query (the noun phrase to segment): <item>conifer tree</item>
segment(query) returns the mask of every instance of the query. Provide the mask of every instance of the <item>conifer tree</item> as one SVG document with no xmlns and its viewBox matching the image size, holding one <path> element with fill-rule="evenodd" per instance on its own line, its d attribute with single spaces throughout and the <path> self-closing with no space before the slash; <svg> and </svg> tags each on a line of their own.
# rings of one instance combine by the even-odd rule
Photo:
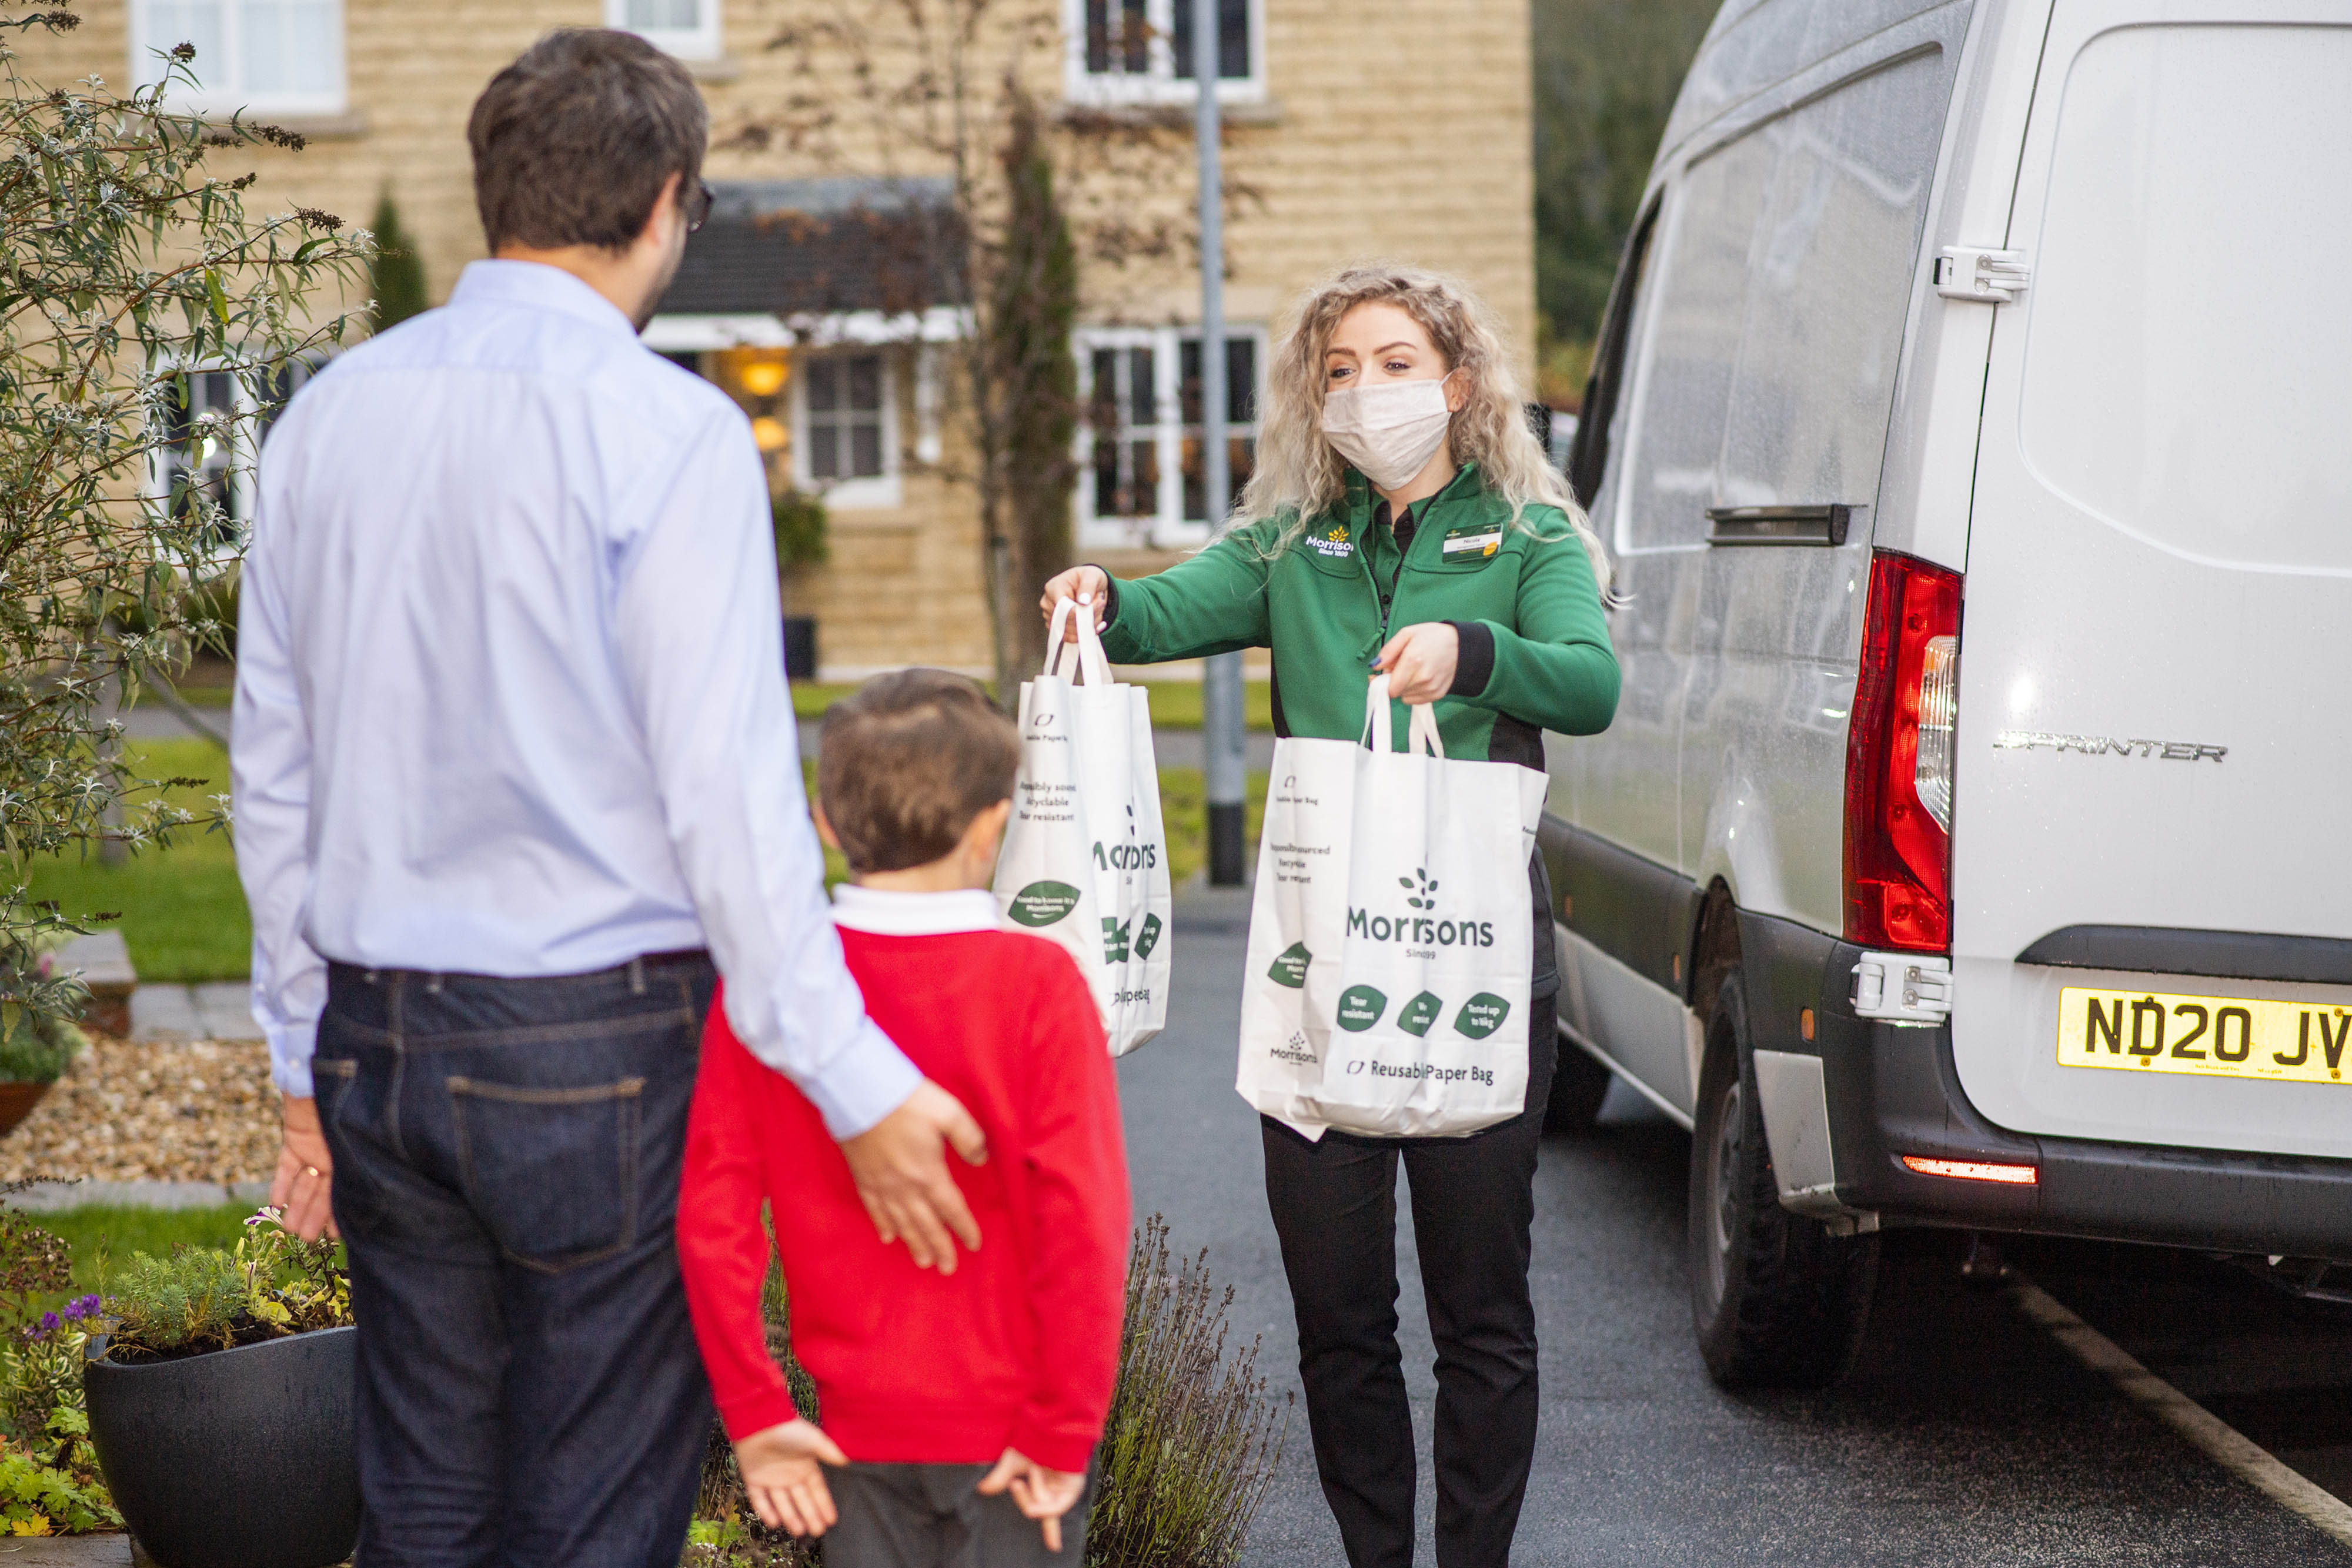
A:
<svg viewBox="0 0 2352 1568">
<path fill-rule="evenodd" d="M 389 185 L 381 195 L 373 224 L 376 248 L 369 267 L 369 285 L 374 303 L 370 317 L 370 330 L 379 333 L 429 308 L 427 279 L 415 240 L 404 229 Z"/>
<path fill-rule="evenodd" d="M 1070 225 L 1056 195 L 1053 162 L 1042 142 L 1037 109 L 1024 98 L 1017 103 L 1003 153 L 1008 204 L 1002 248 L 989 277 L 993 306 L 987 317 L 989 380 L 1003 417 L 1001 517 L 997 523 L 1005 541 L 1007 600 L 1017 607 L 1034 602 L 1045 581 L 1072 564 L 1074 546 L 1071 503 L 1077 473 L 1071 455 L 1077 423 L 1076 369 L 1072 340 L 1078 303 L 1077 266 Z M 1045 628 L 1039 616 L 1014 614 L 1016 670 L 1034 670 L 1044 658 Z"/>
</svg>

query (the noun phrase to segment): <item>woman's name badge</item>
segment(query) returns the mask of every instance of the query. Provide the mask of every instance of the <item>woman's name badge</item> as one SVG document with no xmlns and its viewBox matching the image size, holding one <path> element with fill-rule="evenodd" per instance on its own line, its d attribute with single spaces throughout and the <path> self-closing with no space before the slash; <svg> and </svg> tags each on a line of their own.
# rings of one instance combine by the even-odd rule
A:
<svg viewBox="0 0 2352 1568">
<path fill-rule="evenodd" d="M 1476 531 L 1449 534 L 1444 538 L 1441 549 L 1441 557 L 1454 557 L 1461 555 L 1492 556 L 1497 552 L 1503 536 L 1499 528 Z"/>
</svg>

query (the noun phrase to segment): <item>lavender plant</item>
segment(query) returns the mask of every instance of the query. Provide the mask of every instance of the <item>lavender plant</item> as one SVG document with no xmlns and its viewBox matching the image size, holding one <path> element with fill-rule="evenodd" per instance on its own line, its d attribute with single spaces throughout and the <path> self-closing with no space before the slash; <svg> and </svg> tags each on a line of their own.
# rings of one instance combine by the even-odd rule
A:
<svg viewBox="0 0 2352 1568">
<path fill-rule="evenodd" d="M 1223 1568 L 1239 1562 L 1248 1529 L 1269 1487 L 1287 1430 L 1287 1410 L 1265 1399 L 1266 1382 L 1255 1374 L 1256 1343 L 1229 1359 L 1225 1353 L 1234 1289 L 1216 1294 L 1203 1252 L 1171 1270 L 1168 1224 L 1156 1214 L 1142 1226 L 1130 1254 L 1118 1380 L 1098 1457 L 1099 1480 L 1087 1539 L 1087 1568 Z"/>
</svg>

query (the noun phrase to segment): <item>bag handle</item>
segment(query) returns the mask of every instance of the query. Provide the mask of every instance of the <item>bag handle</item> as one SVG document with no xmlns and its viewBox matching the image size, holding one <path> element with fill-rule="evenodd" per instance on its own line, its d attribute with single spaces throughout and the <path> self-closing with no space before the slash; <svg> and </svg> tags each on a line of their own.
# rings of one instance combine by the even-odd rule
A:
<svg viewBox="0 0 2352 1568">
<path fill-rule="evenodd" d="M 1377 737 L 1384 734 L 1381 727 L 1388 718 L 1390 700 L 1390 676 L 1385 673 L 1375 673 L 1369 681 L 1365 725 L 1360 736 L 1360 743 L 1376 751 L 1389 747 Z M 1401 749 L 1409 754 L 1422 751 L 1443 761 L 1445 754 L 1432 704 L 1408 705 L 1410 719 L 1406 745 Z"/>
<path fill-rule="evenodd" d="M 1091 685 L 1109 685 L 1112 682 L 1108 659 L 1102 649 L 1099 634 L 1093 624 L 1092 602 L 1071 595 L 1055 603 L 1043 674 Z M 1075 629 L 1075 640 L 1068 634 Z"/>
</svg>

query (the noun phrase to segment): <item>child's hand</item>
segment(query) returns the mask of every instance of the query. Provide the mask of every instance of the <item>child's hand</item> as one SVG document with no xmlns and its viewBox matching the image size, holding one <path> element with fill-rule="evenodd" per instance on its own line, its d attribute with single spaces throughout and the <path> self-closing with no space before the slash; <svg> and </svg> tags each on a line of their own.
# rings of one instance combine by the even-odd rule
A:
<svg viewBox="0 0 2352 1568">
<path fill-rule="evenodd" d="M 1062 1549 L 1061 1519 L 1083 1496 L 1087 1479 L 1083 1472 L 1064 1472 L 1040 1465 L 1009 1446 L 988 1475 L 980 1482 L 976 1490 L 984 1495 L 995 1495 L 1010 1490 L 1013 1499 L 1024 1515 L 1040 1521 L 1046 1550 L 1058 1553 Z"/>
<path fill-rule="evenodd" d="M 818 1537 L 837 1521 L 837 1513 L 818 1462 L 845 1467 L 849 1460 L 829 1437 L 810 1421 L 798 1417 L 750 1435 L 732 1445 L 751 1503 L 764 1525 L 803 1538 Z"/>
</svg>

